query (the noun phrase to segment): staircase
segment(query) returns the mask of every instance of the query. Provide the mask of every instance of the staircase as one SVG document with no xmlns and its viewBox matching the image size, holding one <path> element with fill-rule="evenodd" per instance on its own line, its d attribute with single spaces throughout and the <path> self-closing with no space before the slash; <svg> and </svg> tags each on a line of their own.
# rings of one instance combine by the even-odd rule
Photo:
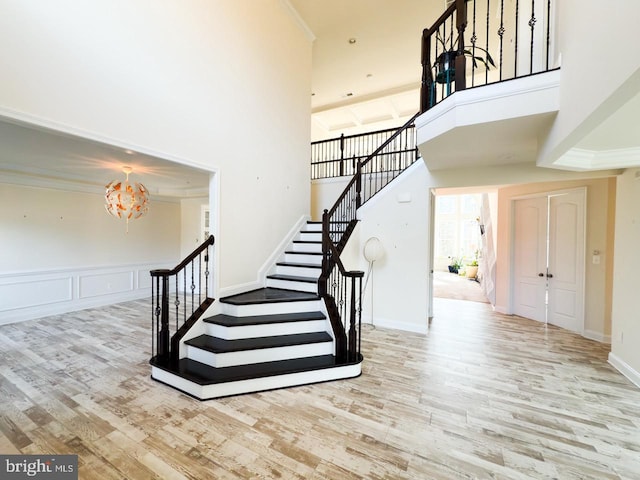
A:
<svg viewBox="0 0 640 480">
<path fill-rule="evenodd" d="M 152 378 L 167 384 L 201 400 L 359 376 L 362 362 L 360 310 L 364 272 L 347 270 L 339 257 L 357 223 L 357 210 L 418 159 L 413 124 L 417 114 L 392 134 L 362 160 L 354 158 L 355 174 L 331 209 L 324 211 L 322 222 L 308 222 L 290 243 L 265 279 L 265 287 L 220 299 L 216 316 L 204 317 L 204 313 L 213 300 L 208 295 L 209 260 L 213 237 L 199 247 L 174 269 L 152 271 Z"/>
<path fill-rule="evenodd" d="M 322 223 L 308 222 L 276 264 L 274 273 L 266 276 L 267 287 L 219 299 L 220 313 L 195 321 L 174 354 L 155 355 L 151 360 L 152 379 L 168 384 L 200 400 L 360 376 L 362 356 L 351 362 L 337 358 L 332 324 L 327 317 L 324 303 L 318 294 L 318 281 L 322 266 Z"/>
</svg>

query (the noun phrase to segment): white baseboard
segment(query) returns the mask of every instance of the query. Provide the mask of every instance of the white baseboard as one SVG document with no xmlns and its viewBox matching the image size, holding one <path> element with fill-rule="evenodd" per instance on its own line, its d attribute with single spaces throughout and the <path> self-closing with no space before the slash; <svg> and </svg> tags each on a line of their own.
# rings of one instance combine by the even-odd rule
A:
<svg viewBox="0 0 640 480">
<path fill-rule="evenodd" d="M 220 288 L 217 293 L 217 298 L 222 298 L 266 287 L 266 276 L 275 271 L 276 264 L 283 255 L 289 245 L 299 233 L 303 227 L 310 218 L 308 215 L 303 215 L 297 222 L 276 247 L 268 258 L 259 269 L 256 280 L 236 285 Z"/>
<path fill-rule="evenodd" d="M 611 344 L 611 336 L 609 335 L 605 335 L 600 332 L 595 331 L 591 330 L 585 330 L 583 334 L 584 337 L 593 340 L 600 342 L 600 343 Z"/>
<path fill-rule="evenodd" d="M 629 365 L 623 360 L 612 352 L 610 352 L 608 358 L 608 363 L 610 364 L 617 370 L 634 384 L 640 388 L 640 372 L 637 371 Z"/>
<path fill-rule="evenodd" d="M 283 255 L 289 245 L 296 237 L 300 232 L 305 224 L 310 220 L 310 216 L 306 215 L 303 215 L 285 236 L 281 242 L 277 245 L 268 258 L 259 269 L 258 273 L 257 282 L 262 283 L 263 287 L 266 282 L 266 276 L 271 273 L 275 272 L 276 263 Z"/>
<path fill-rule="evenodd" d="M 419 324 L 386 319 L 385 318 L 375 317 L 372 323 L 370 315 L 369 317 L 363 316 L 362 321 L 363 324 L 371 324 L 377 327 L 399 330 L 422 334 L 428 334 L 428 321 L 425 317 L 424 324 Z"/>
<path fill-rule="evenodd" d="M 500 305 L 496 305 L 493 307 L 495 312 L 506 315 L 509 315 L 510 313 L 508 309 L 508 308 L 505 307 Z"/>
<path fill-rule="evenodd" d="M 151 282 L 150 269 L 167 268 L 167 263 L 155 263 L 153 264 L 133 264 L 110 266 L 19 272 L 8 273 L 0 275 L 0 296 L 3 300 L 0 304 L 0 325 L 33 319 L 128 301 L 151 297 Z"/>
<path fill-rule="evenodd" d="M 264 283 L 257 281 L 253 281 L 242 284 L 221 288 L 219 290 L 217 295 L 218 299 L 258 289 L 265 287 Z"/>
</svg>

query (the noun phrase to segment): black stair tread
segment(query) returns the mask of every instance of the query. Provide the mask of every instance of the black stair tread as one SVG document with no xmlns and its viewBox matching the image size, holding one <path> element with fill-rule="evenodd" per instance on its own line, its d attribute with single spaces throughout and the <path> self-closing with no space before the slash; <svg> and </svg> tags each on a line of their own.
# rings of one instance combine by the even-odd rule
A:
<svg viewBox="0 0 640 480">
<path fill-rule="evenodd" d="M 325 315 L 318 310 L 313 312 L 292 313 L 280 314 L 262 315 L 239 317 L 224 314 L 220 314 L 204 319 L 204 323 L 210 323 L 229 327 L 238 326 L 257 325 L 296 322 L 322 320 L 326 319 Z"/>
<path fill-rule="evenodd" d="M 235 381 L 249 380 L 255 378 L 259 378 L 332 368 L 360 363 L 363 357 L 354 362 L 346 363 L 336 363 L 336 356 L 330 355 L 317 356 L 269 362 L 217 368 L 186 358 L 181 359 L 177 364 L 173 364 L 153 358 L 150 363 L 155 366 L 175 374 L 200 385 L 209 385 Z"/>
<path fill-rule="evenodd" d="M 310 252 L 290 251 L 285 251 L 285 254 L 292 255 L 322 255 L 322 253 L 320 252 Z"/>
<path fill-rule="evenodd" d="M 317 294 L 306 292 L 268 287 L 222 298 L 219 302 L 234 305 L 250 305 L 266 303 L 296 302 L 297 301 L 314 301 L 320 298 Z"/>
<path fill-rule="evenodd" d="M 214 353 L 224 353 L 271 348 L 304 345 L 326 342 L 332 342 L 332 337 L 326 332 L 314 332 L 310 333 L 305 333 L 251 338 L 231 340 L 227 340 L 207 335 L 202 335 L 185 341 L 185 344 L 199 348 Z"/>
<path fill-rule="evenodd" d="M 351 222 L 353 220 L 341 220 L 343 221 L 337 220 L 330 220 L 329 223 L 332 224 L 347 224 Z M 323 225 L 321 224 L 324 222 L 320 221 L 307 221 L 307 224 Z"/>
<path fill-rule="evenodd" d="M 322 242 L 323 241 L 307 240 L 293 240 L 293 243 L 312 244 L 321 244 Z"/>
<path fill-rule="evenodd" d="M 281 266 L 286 266 L 302 268 L 313 268 L 322 269 L 321 265 L 317 264 L 304 263 L 286 262 L 277 262 L 276 265 Z"/>
<path fill-rule="evenodd" d="M 274 274 L 266 276 L 268 279 L 281 280 L 290 281 L 294 281 L 306 283 L 317 283 L 319 279 L 315 278 L 307 277 L 290 275 L 280 274 Z"/>
</svg>

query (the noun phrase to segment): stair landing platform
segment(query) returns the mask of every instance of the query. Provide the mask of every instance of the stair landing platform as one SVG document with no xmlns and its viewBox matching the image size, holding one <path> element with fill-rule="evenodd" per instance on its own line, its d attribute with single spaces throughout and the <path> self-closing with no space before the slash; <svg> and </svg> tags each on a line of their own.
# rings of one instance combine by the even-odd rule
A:
<svg viewBox="0 0 640 480">
<path fill-rule="evenodd" d="M 266 287 L 235 295 L 222 298 L 219 302 L 235 305 L 248 305 L 266 303 L 291 302 L 302 301 L 314 301 L 320 298 L 317 294 L 306 292 Z"/>
</svg>

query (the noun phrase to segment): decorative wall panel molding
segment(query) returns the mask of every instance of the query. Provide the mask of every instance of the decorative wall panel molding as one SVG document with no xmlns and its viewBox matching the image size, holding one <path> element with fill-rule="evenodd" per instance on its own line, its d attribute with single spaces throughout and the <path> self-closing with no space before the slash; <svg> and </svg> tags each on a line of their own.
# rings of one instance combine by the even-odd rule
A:
<svg viewBox="0 0 640 480">
<path fill-rule="evenodd" d="M 73 311 L 148 297 L 151 295 L 151 284 L 150 269 L 171 268 L 175 262 L 168 262 L 148 264 L 133 264 L 103 267 L 93 267 L 0 274 L 0 325 L 4 324 L 71 312 Z"/>
</svg>

